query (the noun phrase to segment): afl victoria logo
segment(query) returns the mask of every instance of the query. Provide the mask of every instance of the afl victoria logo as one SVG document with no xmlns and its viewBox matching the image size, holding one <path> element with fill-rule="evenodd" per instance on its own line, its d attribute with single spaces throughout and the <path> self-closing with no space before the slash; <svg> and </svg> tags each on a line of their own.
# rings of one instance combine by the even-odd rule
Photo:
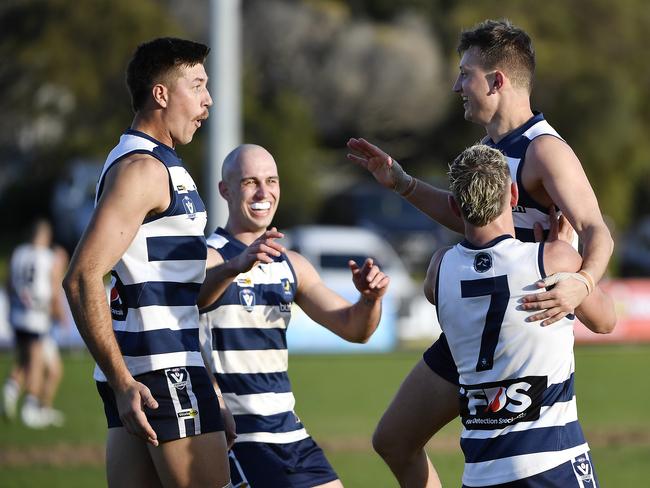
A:
<svg viewBox="0 0 650 488">
<path fill-rule="evenodd" d="M 473 266 L 476 271 L 480 273 L 483 273 L 487 271 L 492 268 L 492 258 L 490 254 L 483 252 L 476 254 Z"/>
<path fill-rule="evenodd" d="M 193 201 L 190 197 L 186 195 L 183 199 L 182 201 L 185 209 L 185 211 L 189 219 L 194 220 L 196 217 L 195 206 Z"/>
<path fill-rule="evenodd" d="M 246 311 L 251 312 L 253 311 L 255 304 L 255 295 L 252 290 L 248 288 L 243 288 L 245 289 L 240 290 L 239 295 L 240 302 Z"/>
</svg>

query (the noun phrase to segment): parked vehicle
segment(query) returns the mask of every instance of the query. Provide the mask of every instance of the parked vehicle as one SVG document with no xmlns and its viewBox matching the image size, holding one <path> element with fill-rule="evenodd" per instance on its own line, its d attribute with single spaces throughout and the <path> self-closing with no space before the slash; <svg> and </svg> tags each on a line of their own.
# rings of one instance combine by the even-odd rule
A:
<svg viewBox="0 0 650 488">
<path fill-rule="evenodd" d="M 367 345 L 349 344 L 313 322 L 298 309 L 289 326 L 288 339 L 291 350 L 322 352 L 344 351 L 365 352 L 389 350 L 395 347 L 399 339 L 435 338 L 440 332 L 434 309 L 425 299 L 421 286 L 413 281 L 400 257 L 386 240 L 371 230 L 357 227 L 331 226 L 301 226 L 286 231 L 286 246 L 300 253 L 313 264 L 327 285 L 350 301 L 355 302 L 359 295 L 351 280 L 351 274 L 347 263 L 351 259 L 360 264 L 368 257 L 372 258 L 391 279 L 388 292 L 384 298 L 381 324 Z"/>
<path fill-rule="evenodd" d="M 425 270 L 433 253 L 440 247 L 460 241 L 461 236 L 447 229 L 428 217 L 398 195 L 374 183 L 361 183 L 348 188 L 326 199 L 320 211 L 319 222 L 323 224 L 362 227 L 375 231 L 391 244 L 397 251 L 411 273 L 421 274 Z"/>
</svg>

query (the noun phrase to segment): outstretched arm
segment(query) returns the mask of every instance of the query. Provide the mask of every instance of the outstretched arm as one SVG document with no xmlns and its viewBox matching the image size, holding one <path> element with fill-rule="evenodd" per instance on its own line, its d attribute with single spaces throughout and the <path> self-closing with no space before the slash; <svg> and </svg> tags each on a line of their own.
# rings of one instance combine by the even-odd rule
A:
<svg viewBox="0 0 650 488">
<path fill-rule="evenodd" d="M 348 263 L 352 274 L 353 283 L 361 295 L 356 303 L 352 304 L 325 285 L 312 265 L 301 255 L 290 250 L 288 254 L 298 279 L 298 288 L 295 299 L 297 303 L 310 318 L 349 342 L 366 343 L 377 328 L 381 315 L 381 300 L 386 292 L 390 279 L 368 258 L 360 268 L 353 260 Z"/>
<path fill-rule="evenodd" d="M 432 186 L 407 174 L 398 162 L 378 147 L 363 139 L 350 138 L 347 144 L 352 153 L 346 155 L 349 159 L 370 172 L 381 185 L 398 193 L 418 209 L 439 223 L 458 233 L 464 233 L 463 221 L 449 210 L 448 201 L 449 192 Z"/>
<path fill-rule="evenodd" d="M 170 204 L 168 172 L 159 161 L 147 156 L 137 155 L 117 163 L 106 176 L 104 191 L 83 236 L 75 251 L 63 284 L 75 322 L 89 350 L 103 372 L 115 394 L 120 418 L 128 432 L 138 436 L 154 445 L 158 445 L 157 436 L 148 422 L 143 410 L 144 405 L 156 409 L 158 405 L 147 387 L 134 379 L 127 368 L 114 334 L 103 281 L 103 277 L 123 255 L 135 236 L 142 222 L 148 214 L 161 212 Z"/>
<path fill-rule="evenodd" d="M 197 301 L 199 308 L 204 308 L 215 302 L 224 292 L 238 274 L 248 271 L 256 264 L 260 262 L 269 263 L 273 261 L 273 257 L 280 256 L 285 250 L 283 246 L 274 240 L 285 236 L 274 227 L 265 232 L 236 257 L 226 262 L 215 249 L 209 248 L 208 253 L 206 277 L 201 287 Z"/>
</svg>

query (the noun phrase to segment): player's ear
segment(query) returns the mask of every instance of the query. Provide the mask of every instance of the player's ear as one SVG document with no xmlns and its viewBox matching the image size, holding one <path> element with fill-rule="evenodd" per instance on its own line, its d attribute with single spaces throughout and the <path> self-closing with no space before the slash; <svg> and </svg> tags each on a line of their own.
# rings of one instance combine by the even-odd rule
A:
<svg viewBox="0 0 650 488">
<path fill-rule="evenodd" d="M 462 216 L 460 208 L 456 200 L 453 195 L 448 195 L 448 203 L 449 207 L 454 214 L 458 217 L 462 219 Z"/>
<path fill-rule="evenodd" d="M 152 89 L 152 94 L 153 98 L 158 105 L 163 108 L 166 108 L 168 103 L 168 91 L 167 87 L 161 84 L 156 84 Z"/>
<path fill-rule="evenodd" d="M 228 188 L 225 182 L 223 180 L 219 182 L 218 187 L 220 195 L 227 201 L 229 201 L 229 193 Z"/>
<path fill-rule="evenodd" d="M 510 191 L 511 195 L 510 200 L 511 207 L 513 207 L 517 205 L 518 201 L 518 187 L 516 183 L 515 182 L 511 182 L 510 187 Z"/>
<path fill-rule="evenodd" d="M 494 93 L 500 90 L 504 86 L 505 82 L 505 76 L 503 72 L 498 70 L 493 73 L 491 87 L 491 92 Z"/>
</svg>

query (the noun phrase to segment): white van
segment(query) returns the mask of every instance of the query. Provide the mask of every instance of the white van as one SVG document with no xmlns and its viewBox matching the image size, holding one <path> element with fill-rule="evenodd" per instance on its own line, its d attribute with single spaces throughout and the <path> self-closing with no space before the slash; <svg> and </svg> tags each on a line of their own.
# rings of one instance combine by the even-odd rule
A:
<svg viewBox="0 0 650 488">
<path fill-rule="evenodd" d="M 328 352 L 340 351 L 373 352 L 393 349 L 399 340 L 426 339 L 435 339 L 440 333 L 434 307 L 427 302 L 423 294 L 421 283 L 415 283 L 407 271 L 402 259 L 384 239 L 374 232 L 364 228 L 336 226 L 300 226 L 286 232 L 285 245 L 301 253 L 317 270 L 325 283 L 331 288 L 352 302 L 357 301 L 359 293 L 354 287 L 347 262 L 352 259 L 360 265 L 370 256 L 391 279 L 388 291 L 383 301 L 382 319 L 377 330 L 368 343 L 363 345 L 348 343 L 313 322 L 297 307 L 289 326 L 288 339 L 290 350 Z"/>
</svg>

